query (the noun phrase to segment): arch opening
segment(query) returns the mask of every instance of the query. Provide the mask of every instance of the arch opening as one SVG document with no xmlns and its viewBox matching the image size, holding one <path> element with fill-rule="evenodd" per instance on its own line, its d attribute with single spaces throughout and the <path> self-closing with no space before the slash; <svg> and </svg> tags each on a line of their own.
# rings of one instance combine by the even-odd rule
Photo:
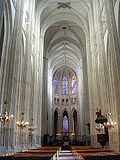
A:
<svg viewBox="0 0 120 160">
<path fill-rule="evenodd" d="M 55 136 L 58 132 L 58 114 L 57 110 L 55 110 L 54 115 L 54 134 Z"/>
<path fill-rule="evenodd" d="M 76 136 L 77 134 L 77 111 L 75 109 L 73 112 L 73 131 L 75 134 Z"/>
<path fill-rule="evenodd" d="M 65 136 L 66 134 L 69 130 L 68 119 L 68 114 L 66 110 L 65 110 L 63 114 L 63 132 Z"/>
</svg>

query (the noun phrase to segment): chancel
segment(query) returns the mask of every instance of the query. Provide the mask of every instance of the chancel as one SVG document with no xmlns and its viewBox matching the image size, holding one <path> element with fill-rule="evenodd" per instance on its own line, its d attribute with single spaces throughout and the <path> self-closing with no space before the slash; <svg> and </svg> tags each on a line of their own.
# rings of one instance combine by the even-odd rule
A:
<svg viewBox="0 0 120 160">
<path fill-rule="evenodd" d="M 31 0 L 0 0 L 0 156 L 11 154 L 17 157 L 32 157 L 48 159 L 67 155 L 71 155 L 71 159 L 79 158 L 90 159 L 90 155 L 95 160 L 95 155 L 98 149 L 99 156 L 108 156 L 119 157 L 120 145 L 120 0 Z"/>
</svg>

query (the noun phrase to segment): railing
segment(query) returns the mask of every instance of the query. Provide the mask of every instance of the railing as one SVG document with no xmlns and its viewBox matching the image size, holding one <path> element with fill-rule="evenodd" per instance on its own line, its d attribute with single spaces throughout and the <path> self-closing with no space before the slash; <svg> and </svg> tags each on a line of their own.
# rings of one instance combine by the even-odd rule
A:
<svg viewBox="0 0 120 160">
<path fill-rule="evenodd" d="M 72 152 L 76 160 L 85 160 L 81 155 L 76 152 L 77 151 L 72 150 Z"/>
<path fill-rule="evenodd" d="M 73 156 L 74 156 L 76 160 L 85 160 L 80 154 L 73 150 L 72 149 Z M 57 154 L 56 152 L 51 159 L 52 160 L 58 160 L 60 150 L 58 152 L 57 150 Z"/>
<path fill-rule="evenodd" d="M 56 152 L 51 159 L 52 160 L 57 160 L 58 158 L 57 153 Z"/>
<path fill-rule="evenodd" d="M 61 150 L 61 146 L 60 149 L 55 153 L 51 159 L 52 160 L 58 160 L 59 153 Z"/>
</svg>

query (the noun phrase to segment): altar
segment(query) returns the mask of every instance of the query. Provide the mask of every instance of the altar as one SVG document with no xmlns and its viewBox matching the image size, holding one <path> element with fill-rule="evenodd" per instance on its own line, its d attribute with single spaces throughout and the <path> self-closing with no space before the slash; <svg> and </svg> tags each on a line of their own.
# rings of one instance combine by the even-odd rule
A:
<svg viewBox="0 0 120 160">
<path fill-rule="evenodd" d="M 75 133 L 73 132 L 59 132 L 61 133 L 57 133 L 56 136 L 56 140 L 60 143 L 64 145 L 72 145 L 70 144 L 74 141 L 72 140 L 75 140 Z"/>
</svg>

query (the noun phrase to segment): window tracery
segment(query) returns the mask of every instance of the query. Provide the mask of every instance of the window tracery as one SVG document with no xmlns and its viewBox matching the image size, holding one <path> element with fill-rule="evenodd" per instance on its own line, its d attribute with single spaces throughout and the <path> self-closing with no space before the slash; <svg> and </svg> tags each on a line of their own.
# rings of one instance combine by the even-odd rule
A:
<svg viewBox="0 0 120 160">
<path fill-rule="evenodd" d="M 72 109 L 73 107 L 77 108 L 77 99 L 78 101 L 77 94 L 77 89 L 78 81 L 76 73 L 71 68 L 67 67 L 66 68 L 62 67 L 61 68 L 57 70 L 53 76 L 53 108 L 58 108 L 60 113 L 58 117 L 59 131 L 63 132 L 63 135 L 68 135 L 68 133 L 70 130 L 70 128 L 72 128 L 74 132 L 78 133 L 77 132 L 75 128 L 76 128 L 76 122 L 74 118 L 74 122 L 71 118 L 73 117 L 67 115 L 71 115 L 72 113 Z M 55 121 L 54 123 L 57 125 L 57 124 Z M 56 129 L 58 128 L 55 125 Z M 57 133 L 56 131 L 55 133 Z"/>
<path fill-rule="evenodd" d="M 67 67 L 68 68 L 61 68 L 55 72 L 54 76 L 53 77 L 53 104 L 61 106 L 75 105 L 77 100 L 77 78 L 76 74 L 71 68 Z"/>
</svg>

